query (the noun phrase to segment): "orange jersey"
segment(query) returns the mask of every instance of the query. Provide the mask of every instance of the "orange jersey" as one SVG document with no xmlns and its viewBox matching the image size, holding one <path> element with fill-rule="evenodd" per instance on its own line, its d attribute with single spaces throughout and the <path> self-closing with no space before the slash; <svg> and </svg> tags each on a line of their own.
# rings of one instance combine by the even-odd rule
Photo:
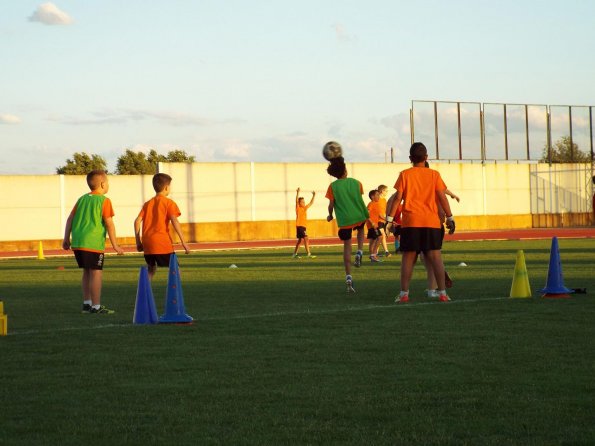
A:
<svg viewBox="0 0 595 446">
<path fill-rule="evenodd" d="M 403 193 L 402 227 L 417 227 L 440 228 L 440 220 L 438 216 L 438 209 L 436 197 L 436 192 L 446 190 L 447 188 L 440 175 L 436 170 L 424 167 L 412 167 L 401 172 L 394 187 Z"/>
<path fill-rule="evenodd" d="M 169 232 L 169 223 L 172 217 L 179 217 L 181 214 L 177 205 L 173 200 L 161 195 L 157 195 L 144 204 L 138 216 L 142 219 L 142 243 L 145 254 L 168 254 L 174 252 L 173 245 Z"/>
<path fill-rule="evenodd" d="M 379 202 L 378 201 L 380 208 L 380 217 L 379 221 L 381 222 L 385 222 L 386 221 L 385 216 L 386 218 L 387 206 L 387 200 L 384 198 L 380 197 Z"/>
<path fill-rule="evenodd" d="M 307 225 L 307 212 L 308 206 L 304 206 L 296 205 L 296 226 L 306 227 Z"/>
<path fill-rule="evenodd" d="M 377 227 L 380 220 L 380 212 L 381 206 L 379 201 L 372 201 L 368 203 L 367 207 L 369 214 L 369 220 Z M 368 222 L 366 227 L 370 228 L 373 226 Z"/>
</svg>

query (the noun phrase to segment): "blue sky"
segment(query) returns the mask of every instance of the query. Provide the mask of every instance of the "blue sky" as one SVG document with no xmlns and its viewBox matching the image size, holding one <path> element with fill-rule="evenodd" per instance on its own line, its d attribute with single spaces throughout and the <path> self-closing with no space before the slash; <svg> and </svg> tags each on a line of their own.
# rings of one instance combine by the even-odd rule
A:
<svg viewBox="0 0 595 446">
<path fill-rule="evenodd" d="M 397 160 L 405 161 L 409 142 L 409 110 L 412 99 L 424 99 L 519 103 L 595 105 L 595 61 L 593 57 L 595 1 L 402 1 L 398 0 L 336 1 L 226 1 L 57 0 L 52 3 L 23 0 L 1 0 L 0 9 L 0 152 L 3 156 L 0 174 L 50 174 L 77 150 L 102 155 L 114 171 L 116 158 L 128 148 L 145 151 L 152 147 L 163 153 L 180 147 L 200 161 L 321 162 L 320 147 L 329 139 L 341 141 L 349 161 L 384 162 L 389 147 L 396 147 Z"/>
</svg>

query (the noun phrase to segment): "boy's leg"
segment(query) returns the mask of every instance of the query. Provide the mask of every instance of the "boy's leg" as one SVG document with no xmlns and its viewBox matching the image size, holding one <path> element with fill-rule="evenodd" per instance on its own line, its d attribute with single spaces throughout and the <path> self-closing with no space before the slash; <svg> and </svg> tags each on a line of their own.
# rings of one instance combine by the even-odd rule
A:
<svg viewBox="0 0 595 446">
<path fill-rule="evenodd" d="M 299 237 L 295 246 L 294 253 L 294 254 L 292 255 L 297 256 L 299 246 L 300 246 L 302 239 L 300 238 Z"/>
<path fill-rule="evenodd" d="M 437 285 L 438 290 L 445 290 L 445 279 L 444 266 L 442 261 L 441 252 L 440 250 L 432 250 L 424 253 L 427 263 L 430 264 L 433 270 Z"/>
<path fill-rule="evenodd" d="M 102 270 L 92 269 L 88 269 L 88 285 L 89 297 L 92 302 L 92 306 L 100 305 L 101 300 L 102 280 Z"/>
<path fill-rule="evenodd" d="M 380 236 L 381 238 L 380 242 L 381 241 L 382 246 L 385 253 L 388 253 L 387 240 L 387 236 L 385 233 L 384 229 L 380 230 L 381 234 Z"/>
<path fill-rule="evenodd" d="M 308 236 L 305 236 L 304 239 L 304 243 L 307 254 L 309 257 L 311 254 L 309 244 L 309 240 Z"/>
<path fill-rule="evenodd" d="M 82 285 L 83 301 L 86 301 L 91 300 L 90 283 L 90 269 L 85 268 L 83 269 L 82 280 Z"/>
<path fill-rule="evenodd" d="M 401 277 L 400 279 L 401 291 L 409 291 L 409 286 L 412 275 L 415 262 L 418 254 L 414 251 L 405 251 L 402 256 L 401 269 Z"/>
<path fill-rule="evenodd" d="M 344 245 L 343 254 L 344 266 L 346 275 L 351 275 L 351 265 L 352 247 L 352 243 L 351 239 L 349 240 L 345 240 L 343 241 Z"/>
<path fill-rule="evenodd" d="M 148 265 L 147 269 L 148 271 L 148 276 L 151 281 L 156 273 L 157 267 L 156 265 Z"/>
<path fill-rule="evenodd" d="M 421 255 L 422 261 L 426 270 L 427 280 L 427 289 L 430 290 L 435 290 L 437 287 L 436 277 L 432 263 L 428 261 L 426 255 L 422 253 Z"/>
</svg>

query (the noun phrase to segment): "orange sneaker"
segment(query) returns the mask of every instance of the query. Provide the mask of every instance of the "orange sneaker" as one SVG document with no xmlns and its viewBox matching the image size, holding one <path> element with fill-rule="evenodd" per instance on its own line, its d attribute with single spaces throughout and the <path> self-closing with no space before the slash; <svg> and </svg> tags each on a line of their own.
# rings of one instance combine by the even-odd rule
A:
<svg viewBox="0 0 595 446">
<path fill-rule="evenodd" d="M 441 302 L 449 302 L 451 300 L 449 296 L 445 293 L 442 294 L 441 293 L 438 299 Z"/>
<path fill-rule="evenodd" d="M 399 295 L 395 300 L 395 303 L 408 303 L 409 301 L 409 299 L 408 292 L 401 291 Z"/>
</svg>

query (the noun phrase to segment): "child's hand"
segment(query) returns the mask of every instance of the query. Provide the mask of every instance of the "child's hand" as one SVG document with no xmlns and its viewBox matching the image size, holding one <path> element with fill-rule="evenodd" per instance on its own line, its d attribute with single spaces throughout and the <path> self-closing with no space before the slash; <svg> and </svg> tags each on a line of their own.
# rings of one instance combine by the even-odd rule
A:
<svg viewBox="0 0 595 446">
<path fill-rule="evenodd" d="M 185 251 L 185 254 L 189 254 L 190 252 L 189 247 L 185 244 L 187 243 L 182 243 L 183 246 Z"/>
<path fill-rule="evenodd" d="M 65 240 L 67 239 L 63 240 L 62 246 L 64 250 L 69 250 L 71 245 L 71 244 L 70 240 Z"/>
<path fill-rule="evenodd" d="M 137 251 L 141 252 L 145 249 L 144 248 L 141 242 L 136 242 L 136 245 Z"/>
<path fill-rule="evenodd" d="M 446 226 L 449 230 L 448 234 L 453 234 L 455 231 L 456 226 L 455 223 L 454 219 L 451 215 L 451 217 L 448 217 L 446 221 Z"/>
<path fill-rule="evenodd" d="M 332 215 L 328 215 L 327 218 L 327 222 L 331 222 L 333 220 L 333 216 Z"/>
<path fill-rule="evenodd" d="M 122 248 L 118 245 L 119 246 L 115 246 L 114 249 L 117 253 L 117 255 L 124 255 L 124 252 Z"/>
</svg>

